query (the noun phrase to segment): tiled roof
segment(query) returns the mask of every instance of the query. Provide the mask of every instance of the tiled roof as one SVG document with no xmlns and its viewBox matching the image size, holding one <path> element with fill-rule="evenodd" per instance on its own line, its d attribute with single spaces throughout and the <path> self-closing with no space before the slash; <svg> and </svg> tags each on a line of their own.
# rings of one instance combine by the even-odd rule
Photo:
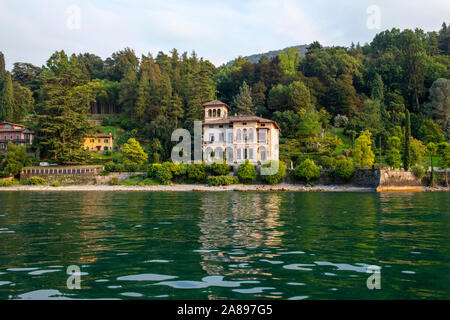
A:
<svg viewBox="0 0 450 320">
<path fill-rule="evenodd" d="M 226 104 L 221 101 L 217 100 L 213 100 L 213 101 L 208 102 L 204 104 L 203 103 L 203 107 L 220 106 L 225 106 L 229 109 L 231 108 Z"/>
<path fill-rule="evenodd" d="M 105 134 L 99 133 L 101 134 L 97 134 L 94 136 L 90 136 L 86 137 L 87 139 L 98 138 L 113 138 L 113 135 L 111 134 Z"/>
<path fill-rule="evenodd" d="M 224 124 L 236 122 L 251 122 L 268 123 L 272 123 L 279 129 L 280 129 L 278 125 L 275 121 L 256 116 L 229 116 L 229 117 L 221 119 L 206 121 L 208 122 L 204 122 L 204 125 L 215 124 Z"/>
<path fill-rule="evenodd" d="M 20 124 L 10 123 L 12 122 L 3 121 L 5 122 L 1 122 L 0 125 L 0 126 L 5 125 L 9 125 L 18 127 L 27 128 L 29 127 Z"/>
</svg>

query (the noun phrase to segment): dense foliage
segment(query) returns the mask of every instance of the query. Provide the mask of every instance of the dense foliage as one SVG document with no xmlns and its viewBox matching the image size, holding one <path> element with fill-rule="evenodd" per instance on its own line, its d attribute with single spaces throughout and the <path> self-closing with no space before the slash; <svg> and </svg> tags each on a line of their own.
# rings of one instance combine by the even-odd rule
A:
<svg viewBox="0 0 450 320">
<path fill-rule="evenodd" d="M 280 183 L 282 181 L 286 174 L 286 166 L 284 162 L 280 161 L 274 162 L 276 161 L 270 161 L 261 167 L 266 168 L 278 168 L 277 172 L 275 174 L 271 175 L 261 175 L 262 180 L 267 183 L 273 185 Z"/>
<path fill-rule="evenodd" d="M 306 159 L 294 170 L 293 175 L 294 177 L 300 180 L 305 180 L 309 183 L 312 180 L 318 179 L 320 176 L 320 171 L 317 165 L 313 161 L 309 159 Z"/>
<path fill-rule="evenodd" d="M 276 120 L 281 129 L 280 160 L 298 163 L 309 157 L 322 167 L 332 169 L 339 158 L 352 158 L 356 166 L 367 167 L 383 161 L 382 165 L 407 169 L 428 160 L 426 145 L 448 142 L 450 130 L 450 53 L 449 48 L 450 28 L 444 23 L 439 31 L 406 30 L 392 29 L 381 32 L 367 45 L 353 44 L 349 47 L 324 47 L 318 42 L 311 43 L 302 56 L 293 48 L 282 51 L 279 56 L 268 58 L 263 56 L 258 62 L 251 62 L 241 57 L 229 64 L 217 67 L 195 54 L 179 53 L 175 48 L 168 54 L 159 51 L 155 57 L 150 54 L 139 57 L 128 47 L 104 59 L 90 53 L 68 55 L 63 51 L 56 51 L 41 68 L 24 62 L 16 63 L 11 71 L 5 69 L 4 55 L 0 52 L 0 121 L 11 121 L 26 124 L 37 133 L 31 151 L 35 151 L 36 161 L 49 160 L 59 163 L 105 163 L 109 171 L 138 170 L 147 162 L 159 163 L 169 160 L 174 142 L 170 141 L 173 130 L 181 127 L 192 130 L 194 121 L 203 119 L 203 103 L 216 98 L 230 105 L 232 114 L 254 114 Z M 81 149 L 85 137 L 98 132 L 107 133 L 112 130 L 116 137 L 115 150 L 111 156 L 95 157 Z M 187 177 L 192 181 L 206 181 L 209 175 L 228 175 L 226 167 L 197 165 L 185 169 Z M 446 162 L 449 156 L 438 148 L 435 163 Z M 252 182 L 253 169 L 245 174 Z M 94 119 L 101 120 L 101 126 L 91 124 Z"/>
<path fill-rule="evenodd" d="M 257 174 L 255 166 L 250 163 L 248 159 L 238 167 L 238 175 L 241 181 L 245 184 L 249 184 L 253 183 L 256 179 Z"/>
</svg>

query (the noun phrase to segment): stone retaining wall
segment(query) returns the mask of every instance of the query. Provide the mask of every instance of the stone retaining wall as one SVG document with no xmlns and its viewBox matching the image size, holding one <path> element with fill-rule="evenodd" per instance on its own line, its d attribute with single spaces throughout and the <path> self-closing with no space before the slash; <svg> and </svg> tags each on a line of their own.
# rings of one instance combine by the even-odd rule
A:
<svg viewBox="0 0 450 320">
<path fill-rule="evenodd" d="M 418 178 L 410 171 L 406 172 L 403 170 L 395 170 L 382 169 L 379 184 L 380 187 L 404 186 L 422 186 L 422 181 Z"/>
<path fill-rule="evenodd" d="M 97 184 L 108 184 L 113 178 L 117 178 L 119 182 L 126 180 L 134 176 L 143 175 L 147 175 L 147 173 L 145 172 L 112 172 L 105 176 L 99 175 L 95 176 L 96 185 Z"/>
</svg>

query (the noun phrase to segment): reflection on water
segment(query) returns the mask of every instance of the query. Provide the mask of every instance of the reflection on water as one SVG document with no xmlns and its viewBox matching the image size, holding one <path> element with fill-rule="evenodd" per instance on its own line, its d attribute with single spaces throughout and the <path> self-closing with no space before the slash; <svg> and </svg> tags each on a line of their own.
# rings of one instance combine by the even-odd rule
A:
<svg viewBox="0 0 450 320">
<path fill-rule="evenodd" d="M 111 193 L 92 192 L 58 193 L 11 193 L 0 193 L 0 299 L 262 299 L 376 299 L 449 298 L 449 197 L 444 193 L 397 194 L 393 193 L 277 193 L 273 192 L 175 193 L 147 193 L 133 192 Z M 82 290 L 72 291 L 66 288 L 66 268 L 71 265 L 79 265 L 82 271 Z M 367 267 L 372 265 L 381 267 L 382 290 L 372 291 L 366 288 Z"/>
</svg>

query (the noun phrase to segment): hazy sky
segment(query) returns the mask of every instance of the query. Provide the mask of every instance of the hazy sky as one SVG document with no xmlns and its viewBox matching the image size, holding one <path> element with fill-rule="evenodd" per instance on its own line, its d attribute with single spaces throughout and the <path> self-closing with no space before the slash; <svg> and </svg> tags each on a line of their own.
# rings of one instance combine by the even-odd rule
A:
<svg viewBox="0 0 450 320">
<path fill-rule="evenodd" d="M 342 45 L 349 46 L 351 42 L 370 42 L 376 33 L 394 27 L 402 29 L 418 27 L 427 31 L 438 30 L 444 21 L 450 22 L 450 0 L 429 0 L 425 1 L 409 0 L 311 0 L 307 1 L 297 0 L 202 0 L 33 0 L 0 0 L 0 49 L 5 55 L 8 68 L 15 62 L 28 62 L 42 66 L 54 51 L 63 49 L 68 53 L 90 52 L 106 58 L 114 52 L 127 47 L 133 48 L 138 55 L 150 52 L 155 56 L 161 50 L 167 52 L 175 47 L 180 52 L 195 50 L 199 56 L 208 59 L 217 66 L 241 55 L 248 55 L 300 44 L 307 44 L 317 40 L 326 45 Z"/>
</svg>

